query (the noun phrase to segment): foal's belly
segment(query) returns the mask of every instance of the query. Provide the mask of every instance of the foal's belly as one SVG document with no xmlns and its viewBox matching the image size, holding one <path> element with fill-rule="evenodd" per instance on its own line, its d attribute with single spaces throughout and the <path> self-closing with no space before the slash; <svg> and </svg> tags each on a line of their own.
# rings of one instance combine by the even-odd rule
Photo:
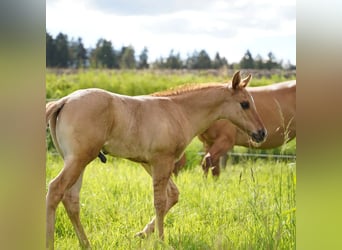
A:
<svg viewBox="0 0 342 250">
<path fill-rule="evenodd" d="M 129 144 L 129 143 L 123 141 L 117 140 L 115 142 L 111 141 L 106 142 L 103 147 L 102 149 L 105 154 L 108 154 L 112 156 L 117 157 L 128 159 L 137 162 L 142 163 L 146 163 L 148 162 L 150 157 L 149 153 L 142 148 L 134 142 Z"/>
</svg>

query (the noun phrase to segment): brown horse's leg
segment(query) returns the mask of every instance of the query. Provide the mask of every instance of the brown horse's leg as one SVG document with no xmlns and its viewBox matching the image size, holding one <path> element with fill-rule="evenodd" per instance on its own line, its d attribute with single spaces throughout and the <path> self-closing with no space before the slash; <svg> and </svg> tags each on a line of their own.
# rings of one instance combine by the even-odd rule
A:
<svg viewBox="0 0 342 250">
<path fill-rule="evenodd" d="M 210 152 L 207 152 L 202 161 L 201 165 L 204 172 L 205 177 L 207 177 L 209 169 L 210 168 L 213 166 L 212 162 L 212 158 Z"/>
<path fill-rule="evenodd" d="M 46 199 L 46 212 L 47 219 L 46 234 L 46 247 L 49 249 L 54 249 L 54 237 L 55 219 L 55 215 L 56 209 L 59 203 L 62 199 L 66 190 L 72 186 L 76 182 L 83 170 L 86 164 L 82 164 L 81 165 L 79 161 L 71 160 L 72 159 L 65 161 L 63 169 L 57 177 L 50 182 L 48 191 Z"/>
<path fill-rule="evenodd" d="M 177 187 L 172 180 L 173 179 L 169 179 L 169 182 L 167 188 L 167 203 L 166 207 L 165 214 L 178 202 L 179 192 Z M 138 236 L 142 237 L 147 236 L 153 232 L 154 232 L 155 226 L 155 216 L 145 227 L 142 231 L 136 234 L 136 236 Z"/>
<path fill-rule="evenodd" d="M 79 217 L 80 212 L 79 199 L 79 195 L 82 184 L 83 172 L 82 172 L 75 184 L 69 189 L 66 191 L 62 200 L 63 204 L 72 223 L 74 227 L 76 234 L 83 249 L 90 249 L 90 244 L 85 233 Z"/>
<path fill-rule="evenodd" d="M 212 174 L 214 177 L 218 178 L 220 174 L 220 170 L 219 159 L 220 158 L 216 159 L 217 158 L 213 159 L 212 164 L 213 162 L 213 167 L 211 168 Z"/>
<path fill-rule="evenodd" d="M 220 167 L 219 160 L 221 156 L 225 154 L 228 150 L 230 150 L 233 144 L 229 139 L 225 138 L 219 138 L 221 139 L 217 139 L 215 142 L 210 148 L 208 152 L 210 154 L 211 158 L 211 163 L 212 165 L 210 166 L 214 177 L 219 177 L 220 173 Z"/>
</svg>

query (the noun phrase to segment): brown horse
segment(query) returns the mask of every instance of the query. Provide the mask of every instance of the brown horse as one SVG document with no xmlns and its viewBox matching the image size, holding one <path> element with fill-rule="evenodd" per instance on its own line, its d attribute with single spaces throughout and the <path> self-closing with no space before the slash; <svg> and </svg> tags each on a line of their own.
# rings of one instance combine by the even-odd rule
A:
<svg viewBox="0 0 342 250">
<path fill-rule="evenodd" d="M 261 144 L 257 145 L 259 149 L 271 149 L 282 145 L 293 139 L 296 135 L 296 80 L 257 87 L 253 87 L 247 88 L 254 100 L 258 112 L 268 132 L 266 140 Z M 204 143 L 205 155 L 202 162 L 202 167 L 206 176 L 210 167 L 214 176 L 219 176 L 220 172 L 220 167 L 219 163 L 220 157 L 224 155 L 233 148 L 234 145 L 255 148 L 256 145 L 251 142 L 246 134 L 228 120 L 218 120 L 211 125 L 206 131 L 197 137 Z M 184 166 L 185 162 L 184 155 L 177 164 L 174 170 L 175 174 Z"/>
<path fill-rule="evenodd" d="M 241 79 L 240 72 L 236 72 L 233 77 L 231 84 L 212 84 L 203 86 L 191 87 L 171 92 L 159 93 L 152 96 L 139 96 L 133 97 L 116 94 L 99 89 L 89 89 L 79 90 L 57 101 L 46 103 L 46 121 L 49 122 L 53 142 L 64 160 L 64 166 L 59 175 L 50 182 L 46 200 L 47 216 L 47 248 L 53 249 L 54 245 L 55 210 L 61 200 L 73 225 L 82 248 L 91 248 L 80 221 L 79 193 L 82 185 L 82 176 L 87 165 L 98 156 L 101 150 L 113 156 L 125 158 L 142 164 L 153 180 L 154 203 L 156 215 L 137 236 L 144 236 L 154 232 L 155 224 L 160 238 L 163 238 L 164 230 L 163 225 L 164 217 L 171 207 L 178 202 L 179 191 L 170 177 L 175 163 L 182 155 L 186 147 L 196 135 L 206 130 L 217 119 L 228 119 L 241 129 L 247 132 L 255 142 L 262 142 L 266 136 L 266 130 L 256 110 L 253 99 L 245 88 L 252 76 Z"/>
</svg>

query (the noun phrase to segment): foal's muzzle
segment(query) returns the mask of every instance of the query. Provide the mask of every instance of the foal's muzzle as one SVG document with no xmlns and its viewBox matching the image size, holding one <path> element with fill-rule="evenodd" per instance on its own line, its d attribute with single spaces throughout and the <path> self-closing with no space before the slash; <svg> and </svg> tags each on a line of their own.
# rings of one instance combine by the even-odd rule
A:
<svg viewBox="0 0 342 250">
<path fill-rule="evenodd" d="M 258 133 L 252 133 L 251 137 L 253 141 L 258 143 L 262 142 L 266 139 L 267 133 L 268 132 L 264 129 L 261 129 L 256 132 Z"/>
</svg>

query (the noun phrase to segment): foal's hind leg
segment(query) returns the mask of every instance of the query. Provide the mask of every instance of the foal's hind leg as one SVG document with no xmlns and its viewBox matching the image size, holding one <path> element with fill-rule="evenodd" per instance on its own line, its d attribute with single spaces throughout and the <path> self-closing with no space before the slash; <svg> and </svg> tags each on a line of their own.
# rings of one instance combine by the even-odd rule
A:
<svg viewBox="0 0 342 250">
<path fill-rule="evenodd" d="M 86 165 L 86 163 L 73 159 L 68 159 L 70 160 L 65 160 L 64 167 L 57 177 L 50 182 L 48 191 L 46 199 L 46 214 L 47 218 L 46 233 L 46 246 L 49 250 L 54 248 L 54 239 L 55 219 L 55 215 L 56 209 L 59 203 L 62 199 L 64 195 L 66 190 L 73 186 L 80 176 L 83 170 Z"/>
<path fill-rule="evenodd" d="M 77 236 L 82 247 L 82 248 L 86 249 L 90 249 L 90 244 L 85 233 L 79 218 L 80 211 L 79 200 L 79 195 L 82 184 L 83 172 L 82 172 L 75 184 L 69 189 L 66 191 L 62 200 L 63 204 L 72 223 L 74 227 Z"/>
</svg>

